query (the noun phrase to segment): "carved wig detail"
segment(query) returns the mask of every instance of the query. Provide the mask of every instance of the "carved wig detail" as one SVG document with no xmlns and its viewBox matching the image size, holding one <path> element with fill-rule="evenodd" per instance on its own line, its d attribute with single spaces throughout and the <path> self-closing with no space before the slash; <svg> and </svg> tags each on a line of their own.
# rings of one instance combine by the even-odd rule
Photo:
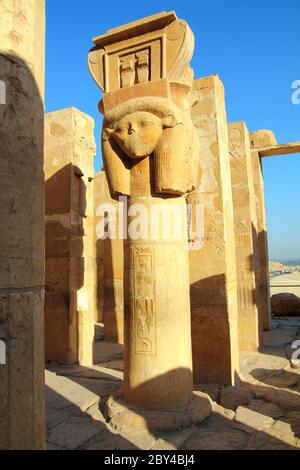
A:
<svg viewBox="0 0 300 470">
<path fill-rule="evenodd" d="M 106 139 L 102 139 L 102 152 L 104 167 L 107 177 L 110 190 L 112 196 L 116 196 L 120 194 L 125 195 L 130 195 L 130 162 L 128 162 L 128 157 L 120 150 L 115 142 L 111 139 Z"/>
</svg>

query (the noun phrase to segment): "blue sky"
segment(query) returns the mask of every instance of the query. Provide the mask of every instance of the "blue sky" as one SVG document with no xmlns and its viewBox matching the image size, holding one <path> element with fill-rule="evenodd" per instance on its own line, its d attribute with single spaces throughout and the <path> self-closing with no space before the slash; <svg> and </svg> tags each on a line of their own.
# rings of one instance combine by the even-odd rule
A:
<svg viewBox="0 0 300 470">
<path fill-rule="evenodd" d="M 46 65 L 46 112 L 71 106 L 75 106 L 93 117 L 96 123 L 96 140 L 100 145 L 100 127 L 101 119 L 97 107 L 102 94 L 89 74 L 87 66 L 87 54 L 92 44 L 91 39 L 111 28 L 164 10 L 175 10 L 178 17 L 186 19 L 195 34 L 195 49 L 192 65 L 197 78 L 215 73 L 219 74 L 225 85 L 228 122 L 244 120 L 249 130 L 268 128 L 274 131 L 278 141 L 282 143 L 300 140 L 300 106 L 292 103 L 292 82 L 300 79 L 300 0 L 222 0 L 206 1 L 174 0 L 170 1 L 156 0 L 146 1 L 102 0 L 46 0 L 47 8 Z M 269 239 L 270 258 L 300 258 L 300 153 L 288 156 L 265 158 L 263 162 Z M 99 170 L 101 166 L 101 155 L 98 151 L 95 169 Z"/>
</svg>

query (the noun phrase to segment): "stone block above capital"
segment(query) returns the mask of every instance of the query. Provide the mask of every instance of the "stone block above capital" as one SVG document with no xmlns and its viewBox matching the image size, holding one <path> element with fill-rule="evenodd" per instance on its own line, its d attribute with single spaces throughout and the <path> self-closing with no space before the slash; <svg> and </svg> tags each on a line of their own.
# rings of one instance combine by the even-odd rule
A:
<svg viewBox="0 0 300 470">
<path fill-rule="evenodd" d="M 194 36 L 187 23 L 183 20 L 177 18 L 175 12 L 162 12 L 122 26 L 111 29 L 104 34 L 92 39 L 95 45 L 91 50 L 88 57 L 88 63 L 91 74 L 98 85 L 105 93 L 147 82 L 155 81 L 166 78 L 171 81 L 180 82 L 191 84 L 193 79 L 193 72 L 189 65 L 194 49 Z"/>
</svg>

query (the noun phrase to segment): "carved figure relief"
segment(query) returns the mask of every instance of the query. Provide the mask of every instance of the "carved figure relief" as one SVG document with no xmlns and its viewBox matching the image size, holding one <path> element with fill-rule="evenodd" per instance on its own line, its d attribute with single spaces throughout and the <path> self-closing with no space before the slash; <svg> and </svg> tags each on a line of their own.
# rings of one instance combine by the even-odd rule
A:
<svg viewBox="0 0 300 470">
<path fill-rule="evenodd" d="M 120 57 L 120 88 L 132 86 L 137 83 L 143 83 L 149 81 L 149 52 L 147 49 L 135 53 Z"/>
</svg>

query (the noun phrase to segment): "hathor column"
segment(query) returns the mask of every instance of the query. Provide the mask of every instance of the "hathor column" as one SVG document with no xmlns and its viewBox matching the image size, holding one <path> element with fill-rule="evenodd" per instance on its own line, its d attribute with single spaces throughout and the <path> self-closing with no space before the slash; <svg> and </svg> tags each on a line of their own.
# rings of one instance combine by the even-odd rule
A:
<svg viewBox="0 0 300 470">
<path fill-rule="evenodd" d="M 44 53 L 45 11 L 44 0 L 0 0 L 0 109 L 1 135 L 0 140 L 1 220 L 0 267 L 0 347 L 3 354 L 0 358 L 0 449 L 44 449 L 44 333 L 43 329 L 44 309 L 44 177 L 43 173 L 44 75 Z"/>
<path fill-rule="evenodd" d="M 193 51 L 193 34 L 185 22 L 176 18 L 175 12 L 163 13 L 111 30 L 106 34 L 94 39 L 95 46 L 89 56 L 90 70 L 97 83 L 105 92 L 100 105 L 104 118 L 102 139 L 103 157 L 111 193 L 115 197 L 120 194 L 128 195 L 128 237 L 124 244 L 125 341 L 125 358 L 124 396 L 127 403 L 141 407 L 164 410 L 176 409 L 188 406 L 192 398 L 192 365 L 189 286 L 185 194 L 197 186 L 199 157 L 197 136 L 191 121 L 191 108 L 193 101 L 191 90 L 193 74 L 189 64 Z"/>
</svg>

